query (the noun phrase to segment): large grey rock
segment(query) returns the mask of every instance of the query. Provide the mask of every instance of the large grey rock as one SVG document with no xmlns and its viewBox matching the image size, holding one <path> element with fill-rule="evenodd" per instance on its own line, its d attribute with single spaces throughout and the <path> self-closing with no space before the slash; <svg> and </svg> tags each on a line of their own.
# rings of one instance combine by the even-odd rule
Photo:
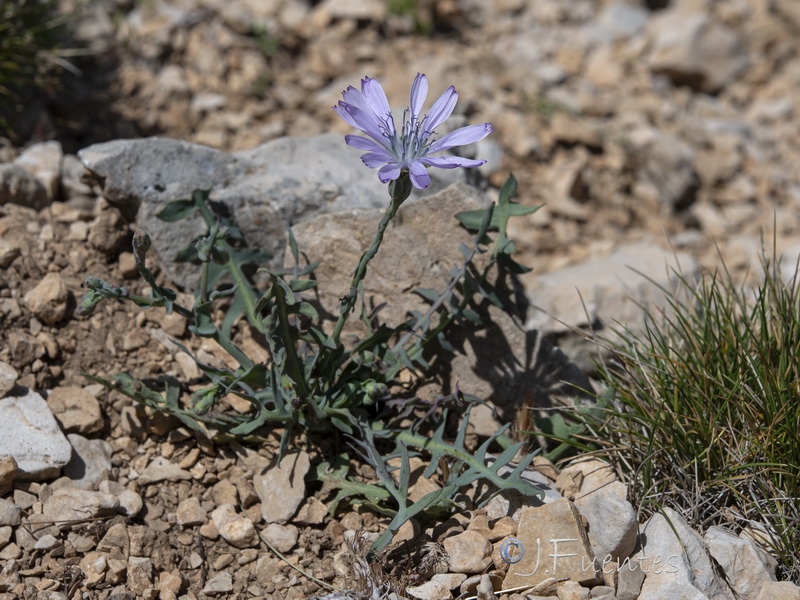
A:
<svg viewBox="0 0 800 600">
<path fill-rule="evenodd" d="M 20 394 L 0 399 L 0 458 L 12 456 L 18 465 L 17 479 L 46 479 L 56 477 L 63 466 L 69 462 L 72 454 L 72 447 L 61 431 L 45 400 L 37 393 L 26 388 L 20 388 Z"/>
<path fill-rule="evenodd" d="M 557 395 L 574 396 L 579 389 L 589 389 L 590 384 L 581 371 L 536 331 L 525 332 L 509 315 L 492 306 L 487 312 L 491 323 L 481 327 L 461 326 L 449 334 L 448 340 L 458 351 L 435 360 L 431 372 L 438 379 L 434 391 L 448 394 L 458 385 L 460 390 L 492 402 L 505 422 L 514 418 L 516 409 L 527 395 L 533 394 L 539 407 L 551 405 Z M 471 235 L 459 226 L 455 216 L 459 212 L 485 207 L 488 202 L 477 189 L 458 183 L 434 195 L 402 206 L 393 223 L 388 227 L 380 250 L 369 266 L 364 284 L 364 291 L 372 305 L 386 304 L 378 314 L 382 322 L 395 326 L 406 320 L 406 313 L 413 310 L 426 311 L 429 305 L 410 291 L 416 288 L 446 289 L 450 281 L 450 270 L 465 260 L 458 246 L 472 243 Z M 353 210 L 320 216 L 292 227 L 292 231 L 299 247 L 310 262 L 321 261 L 316 273 L 321 314 L 338 315 L 340 297 L 347 293 L 353 271 L 361 255 L 370 245 L 383 210 Z"/>
<path fill-rule="evenodd" d="M 86 168 L 94 174 L 106 199 L 150 234 L 162 267 L 173 280 L 186 287 L 194 288 L 193 268 L 173 264 L 174 255 L 205 229 L 198 216 L 175 223 L 164 223 L 155 216 L 168 202 L 187 197 L 196 189 L 211 189 L 211 199 L 226 205 L 250 246 L 271 252 L 275 258 L 274 264 L 280 264 L 289 226 L 320 214 L 360 208 L 374 208 L 386 205 L 388 200 L 387 186 L 379 182 L 375 171 L 367 168 L 361 163 L 358 152 L 346 146 L 341 135 L 329 134 L 312 138 L 279 138 L 254 149 L 230 154 L 195 144 L 164 138 L 151 138 L 139 140 L 120 140 L 94 145 L 80 151 L 78 155 Z M 444 171 L 434 170 L 430 187 L 419 195 L 435 192 L 451 181 L 464 180 L 463 170 Z"/>
<path fill-rule="evenodd" d="M 711 555 L 724 571 L 728 582 L 740 600 L 755 600 L 766 582 L 776 581 L 775 572 L 778 563 L 773 557 L 751 540 L 742 538 L 719 526 L 712 526 L 706 532 L 704 538 L 706 544 Z"/>
<path fill-rule="evenodd" d="M 636 555 L 642 568 L 646 575 L 638 600 L 673 600 L 680 598 L 687 600 L 734 600 L 734 595 L 726 583 L 717 576 L 714 567 L 700 535 L 691 529 L 682 517 L 672 509 L 666 507 L 663 514 L 656 514 L 648 520 L 642 531 L 643 549 Z"/>
</svg>

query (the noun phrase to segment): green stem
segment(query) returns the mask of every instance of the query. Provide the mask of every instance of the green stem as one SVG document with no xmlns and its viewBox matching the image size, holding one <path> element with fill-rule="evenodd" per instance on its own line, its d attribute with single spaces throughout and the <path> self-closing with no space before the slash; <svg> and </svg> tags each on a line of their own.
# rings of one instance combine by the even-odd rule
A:
<svg viewBox="0 0 800 600">
<path fill-rule="evenodd" d="M 378 252 L 383 239 L 384 233 L 389 223 L 397 212 L 400 206 L 408 197 L 411 191 L 411 185 L 409 176 L 407 172 L 403 172 L 398 180 L 393 181 L 389 187 L 391 201 L 379 224 L 378 229 L 369 248 L 361 257 L 353 277 L 350 289 L 347 295 L 341 300 L 340 315 L 336 323 L 332 338 L 335 344 L 339 344 L 341 333 L 346 322 L 356 303 L 358 292 L 358 288 L 366 274 L 368 264 Z"/>
</svg>

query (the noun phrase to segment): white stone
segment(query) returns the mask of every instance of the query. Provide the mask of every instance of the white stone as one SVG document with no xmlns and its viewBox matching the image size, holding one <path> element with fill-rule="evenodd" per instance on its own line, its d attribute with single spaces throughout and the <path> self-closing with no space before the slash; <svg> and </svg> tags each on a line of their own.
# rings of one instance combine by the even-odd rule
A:
<svg viewBox="0 0 800 600">
<path fill-rule="evenodd" d="M 305 498 L 305 483 L 304 479 L 310 468 L 310 458 L 306 452 L 297 452 L 285 456 L 279 466 L 274 466 L 254 477 L 253 484 L 262 504 L 262 513 L 264 520 L 268 523 L 285 523 L 292 518 Z"/>
<path fill-rule="evenodd" d="M 491 563 L 492 546 L 490 542 L 479 533 L 473 530 L 468 530 L 462 533 L 444 539 L 444 546 L 449 558 L 450 571 L 457 573 L 480 573 Z"/>
<path fill-rule="evenodd" d="M 233 576 L 227 571 L 223 571 L 209 579 L 202 591 L 205 594 L 213 595 L 230 593 L 233 589 Z"/>
<path fill-rule="evenodd" d="M 43 514 L 60 525 L 68 526 L 70 521 L 86 521 L 99 516 L 114 514 L 119 504 L 118 499 L 112 495 L 94 491 L 71 488 L 57 488 L 53 493 L 44 503 Z"/>
<path fill-rule="evenodd" d="M 59 273 L 51 272 L 46 275 L 38 284 L 24 295 L 23 301 L 34 314 L 45 323 L 54 324 L 62 320 L 66 315 L 69 297 L 68 289 Z"/>
<path fill-rule="evenodd" d="M 44 399 L 33 390 L 25 390 L 25 395 L 0 399 L 0 457 L 9 456 L 15 458 L 19 471 L 17 477 L 21 479 L 45 479 L 57 476 L 63 466 L 69 462 L 72 454 L 72 447 L 58 426 Z"/>
<path fill-rule="evenodd" d="M 192 496 L 181 501 L 178 506 L 176 512 L 176 520 L 179 525 L 184 526 L 202 525 L 207 520 L 207 514 L 201 505 L 197 497 Z"/>
<path fill-rule="evenodd" d="M 652 516 L 642 530 L 644 548 L 636 554 L 642 569 L 645 573 L 645 577 L 638 600 L 674 600 L 679 597 L 688 600 L 734 600 L 734 595 L 723 581 L 718 578 L 701 537 L 693 531 L 679 514 L 670 508 L 664 508 L 664 514 L 659 513 Z"/>
<path fill-rule="evenodd" d="M 608 556 L 610 560 L 620 561 L 630 556 L 635 549 L 638 531 L 638 522 L 635 509 L 625 498 L 626 486 L 620 482 L 611 482 L 577 498 L 575 503 L 583 517 L 587 519 L 589 525 L 588 534 L 591 547 L 600 565 Z"/>
<path fill-rule="evenodd" d="M 68 434 L 68 438 L 74 450 L 72 458 L 64 468 L 64 475 L 70 478 L 75 486 L 84 489 L 97 489 L 101 481 L 107 480 L 112 468 L 111 458 L 113 454 L 113 450 L 109 443 L 101 439 L 88 439 L 77 434 Z"/>
<path fill-rule="evenodd" d="M 61 173 L 63 156 L 62 144 L 57 141 L 49 141 L 34 144 L 27 148 L 15 159 L 14 163 L 24 168 L 35 176 L 46 190 L 49 201 L 57 199 L 60 192 Z"/>
<path fill-rule="evenodd" d="M 47 404 L 64 431 L 70 433 L 88 434 L 100 432 L 104 425 L 104 419 L 98 400 L 90 393 L 80 386 L 60 386 L 51 390 L 47 397 Z"/>
<path fill-rule="evenodd" d="M 0 526 L 18 526 L 21 521 L 21 509 L 11 501 L 0 498 Z"/>
<path fill-rule="evenodd" d="M 418 586 L 410 586 L 406 588 L 406 593 L 413 598 L 421 600 L 451 600 L 453 597 L 449 587 L 442 583 L 432 580 Z"/>
<path fill-rule="evenodd" d="M 256 546 L 258 542 L 258 535 L 252 522 L 248 517 L 237 514 L 234 506 L 229 504 L 225 504 L 216 508 L 211 514 L 211 518 L 215 526 L 221 537 L 230 544 L 237 548 L 244 548 Z"/>
<path fill-rule="evenodd" d="M 725 573 L 727 581 L 731 587 L 741 600 L 754 600 L 757 596 L 765 583 L 776 580 L 775 573 L 777 562 L 774 558 L 750 539 L 744 539 L 719 526 L 712 526 L 705 532 L 704 539 L 709 552 Z"/>
<path fill-rule="evenodd" d="M 566 581 L 564 584 L 559 586 L 556 591 L 558 600 L 590 600 L 591 594 L 589 589 L 581 586 L 581 585 L 574 581 Z"/>
<path fill-rule="evenodd" d="M 263 537 L 281 553 L 287 553 L 294 547 L 297 542 L 299 535 L 299 530 L 293 525 L 283 525 L 276 523 L 270 523 L 262 532 Z"/>
<path fill-rule="evenodd" d="M 800 600 L 800 587 L 790 582 L 766 582 L 761 589 L 760 593 L 755 600 Z"/>
<path fill-rule="evenodd" d="M 192 478 L 191 473 L 170 462 L 169 460 L 161 456 L 157 456 L 147 466 L 141 474 L 138 480 L 140 484 L 144 485 L 166 480 L 171 481 L 187 480 Z"/>
</svg>

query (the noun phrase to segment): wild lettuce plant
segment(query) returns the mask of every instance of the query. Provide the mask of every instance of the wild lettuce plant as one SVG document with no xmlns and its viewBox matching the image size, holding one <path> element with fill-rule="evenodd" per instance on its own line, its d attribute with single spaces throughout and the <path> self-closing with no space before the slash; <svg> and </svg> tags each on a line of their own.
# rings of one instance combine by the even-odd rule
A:
<svg viewBox="0 0 800 600">
<path fill-rule="evenodd" d="M 407 397 L 404 372 L 424 376 L 432 352 L 451 351 L 446 336 L 453 327 L 485 325 L 481 305 L 490 303 L 506 310 L 513 304 L 502 286 L 494 285 L 503 275 L 527 270 L 513 260 L 514 244 L 507 236 L 508 219 L 536 211 L 513 202 L 517 184 L 512 175 L 503 187 L 496 205 L 458 215 L 459 223 L 473 234 L 472 243 L 461 247 L 463 261 L 450 271 L 450 282 L 443 290 L 416 290 L 429 304 L 428 311 L 415 311 L 399 326 L 386 325 L 362 306 L 359 317 L 368 325 L 365 336 L 341 336 L 357 305 L 369 262 L 378 252 L 387 226 L 414 187 L 425 188 L 430 180 L 424 167 L 473 167 L 484 162 L 454 157 L 434 157 L 430 154 L 483 138 L 492 129 L 489 124 L 463 128 L 436 140 L 434 129 L 452 113 L 457 95 L 452 87 L 442 95 L 425 118 L 419 116 L 428 86 L 424 75 L 418 75 L 412 87 L 410 108 L 400 130 L 395 129 L 385 95 L 376 80 L 365 78 L 361 92 L 349 87 L 336 111 L 371 137 L 347 136 L 347 143 L 368 151 L 363 160 L 369 166 L 386 163 L 378 175 L 389 184 L 390 202 L 371 244 L 358 261 L 348 294 L 341 298 L 337 322 L 325 325 L 309 296 L 318 283 L 312 276 L 317 263 L 300 267 L 300 252 L 290 231 L 289 245 L 295 266 L 283 269 L 259 267 L 267 282 L 263 292 L 245 274 L 250 266 L 268 261 L 265 253 L 246 248 L 235 220 L 210 199 L 209 191 L 196 190 L 192 197 L 167 204 L 158 216 L 165 221 L 177 221 L 199 212 L 208 229 L 177 257 L 199 265 L 199 284 L 191 307 L 178 304 L 176 291 L 158 284 L 146 261 L 151 239 L 141 230 L 133 236 L 133 251 L 140 274 L 150 287 L 150 295 L 142 296 L 92 277 L 85 280 L 86 291 L 77 312 L 87 316 L 104 299 L 126 300 L 148 309 L 159 307 L 186 317 L 192 335 L 215 340 L 239 365 L 233 369 L 216 367 L 193 357 L 209 383 L 192 394 L 190 405 L 184 403 L 181 383 L 167 376 L 159 389 L 122 372 L 110 379 L 88 376 L 154 410 L 169 413 L 200 434 L 223 441 L 233 439 L 254 440 L 271 428 L 283 428 L 279 452 L 285 453 L 298 432 L 313 441 L 318 434 L 346 438 L 359 456 L 374 467 L 381 484 L 368 484 L 348 479 L 348 449 L 320 465 L 316 475 L 331 491 L 338 490 L 333 507 L 343 498 L 365 503 L 393 517 L 387 532 L 373 546 L 375 553 L 386 546 L 403 523 L 424 510 L 450 505 L 458 492 L 479 479 L 489 483 L 493 490 L 514 489 L 533 496 L 542 492 L 521 477 L 533 454 L 516 464 L 509 475 L 498 474 L 513 460 L 522 444 L 511 443 L 505 425 L 471 453 L 465 445 L 469 412 L 476 399 L 458 391 L 433 403 Z M 425 477 L 440 473 L 440 488 L 410 503 L 410 459 L 419 456 L 429 459 Z M 263 338 L 270 358 L 265 362 L 254 361 L 234 341 L 235 325 L 241 318 Z M 247 413 L 230 414 L 219 408 L 220 399 L 231 393 L 252 405 Z M 500 455 L 487 466 L 486 454 L 493 445 L 500 449 Z M 226 312 L 221 324 L 212 318 L 220 306 Z"/>
</svg>

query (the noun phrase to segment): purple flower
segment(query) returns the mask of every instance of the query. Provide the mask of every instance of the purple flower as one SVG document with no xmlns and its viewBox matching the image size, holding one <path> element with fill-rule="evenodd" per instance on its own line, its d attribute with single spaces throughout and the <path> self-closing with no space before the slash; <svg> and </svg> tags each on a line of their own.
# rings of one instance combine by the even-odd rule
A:
<svg viewBox="0 0 800 600">
<path fill-rule="evenodd" d="M 436 128 L 450 116 L 456 104 L 458 95 L 454 87 L 450 86 L 436 101 L 426 115 L 420 115 L 428 90 L 428 83 L 425 74 L 417 74 L 411 88 L 409 109 L 404 110 L 402 128 L 397 129 L 384 91 L 376 79 L 366 77 L 362 79 L 360 91 L 351 86 L 342 92 L 343 98 L 334 109 L 345 121 L 368 136 L 345 135 L 346 144 L 365 151 L 360 159 L 370 168 L 380 167 L 378 177 L 384 183 L 397 179 L 403 170 L 408 170 L 413 186 L 419 189 L 427 188 L 431 181 L 425 167 L 430 166 L 448 169 L 460 167 L 477 167 L 485 164 L 485 160 L 473 160 L 453 155 L 437 156 L 431 155 L 459 146 L 473 143 L 482 139 L 493 130 L 490 123 L 463 127 L 436 139 Z"/>
</svg>

